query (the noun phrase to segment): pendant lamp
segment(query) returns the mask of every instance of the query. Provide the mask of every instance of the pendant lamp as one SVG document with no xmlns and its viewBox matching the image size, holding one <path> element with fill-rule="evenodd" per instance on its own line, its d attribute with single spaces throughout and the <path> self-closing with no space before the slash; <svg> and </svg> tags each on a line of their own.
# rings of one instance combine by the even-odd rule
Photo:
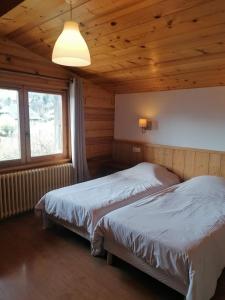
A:
<svg viewBox="0 0 225 300">
<path fill-rule="evenodd" d="M 70 3 L 70 10 L 71 20 L 64 23 L 64 27 L 62 32 L 59 36 L 54 46 L 52 56 L 52 60 L 54 63 L 66 66 L 78 67 L 87 66 L 91 64 L 90 53 L 87 45 L 79 30 L 79 26 L 77 22 L 72 21 L 72 2 L 74 1 L 66 0 L 67 3 Z"/>
</svg>

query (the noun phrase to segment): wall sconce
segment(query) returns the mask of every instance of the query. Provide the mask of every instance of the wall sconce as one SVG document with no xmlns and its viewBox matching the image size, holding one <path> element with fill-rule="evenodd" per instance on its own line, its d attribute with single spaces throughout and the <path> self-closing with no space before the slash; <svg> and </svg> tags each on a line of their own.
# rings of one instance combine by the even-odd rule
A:
<svg viewBox="0 0 225 300">
<path fill-rule="evenodd" d="M 149 120 L 145 118 L 139 118 L 139 123 L 138 121 L 139 127 L 140 128 L 142 129 L 142 133 L 145 133 L 147 130 L 151 130 L 152 128 L 152 122 Z"/>
</svg>

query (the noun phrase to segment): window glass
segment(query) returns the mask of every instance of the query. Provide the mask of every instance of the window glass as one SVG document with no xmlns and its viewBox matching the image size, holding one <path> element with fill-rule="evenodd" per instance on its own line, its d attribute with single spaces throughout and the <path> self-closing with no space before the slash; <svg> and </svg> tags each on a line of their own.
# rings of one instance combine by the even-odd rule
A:
<svg viewBox="0 0 225 300">
<path fill-rule="evenodd" d="M 0 161 L 5 161 L 19 159 L 21 158 L 20 139 L 20 132 L 19 109 L 19 92 L 16 90 L 6 89 L 0 88 Z"/>
<path fill-rule="evenodd" d="M 62 97 L 61 95 L 46 93 L 28 91 L 29 118 L 30 136 L 31 157 L 35 157 L 56 154 L 63 153 L 63 145 L 62 122 Z"/>
</svg>

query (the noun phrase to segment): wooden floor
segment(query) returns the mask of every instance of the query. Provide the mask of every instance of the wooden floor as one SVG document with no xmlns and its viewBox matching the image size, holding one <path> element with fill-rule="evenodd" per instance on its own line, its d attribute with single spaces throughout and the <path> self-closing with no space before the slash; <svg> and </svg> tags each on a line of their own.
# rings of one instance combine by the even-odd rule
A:
<svg viewBox="0 0 225 300">
<path fill-rule="evenodd" d="M 183 299 L 182 296 L 153 279 L 119 260 L 116 261 L 114 266 L 108 266 L 104 258 L 95 258 L 90 255 L 89 243 L 83 239 L 68 231 L 60 227 L 55 227 L 45 231 L 41 229 L 41 222 L 31 214 L 27 214 L 0 223 L 0 300 L 93 300 L 91 299 L 99 300 L 103 299 L 110 300 L 120 299 L 125 300 L 178 300 Z M 212 299 L 217 300 L 225 299 L 225 273 L 219 281 L 216 296 Z"/>
</svg>

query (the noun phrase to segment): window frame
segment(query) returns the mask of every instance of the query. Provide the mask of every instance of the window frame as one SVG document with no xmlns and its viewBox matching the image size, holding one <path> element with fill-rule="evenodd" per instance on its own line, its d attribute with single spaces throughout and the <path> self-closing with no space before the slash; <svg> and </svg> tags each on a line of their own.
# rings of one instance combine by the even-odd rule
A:
<svg viewBox="0 0 225 300">
<path fill-rule="evenodd" d="M 69 120 L 69 115 L 68 94 L 66 90 L 58 90 L 50 88 L 42 87 L 44 88 L 38 88 L 34 86 L 30 86 L 10 84 L 0 84 L 0 89 L 18 90 L 19 104 L 18 110 L 19 112 L 20 138 L 20 142 L 21 158 L 19 159 L 3 161 L 0 161 L 0 173 L 8 171 L 14 171 L 36 167 L 52 165 L 58 163 L 62 163 L 71 161 L 71 156 L 69 144 L 70 139 Z M 28 92 L 34 92 L 47 93 L 54 94 L 62 96 L 62 138 L 63 152 L 55 154 L 39 156 L 35 157 L 31 157 L 30 139 L 29 118 L 29 113 Z"/>
<path fill-rule="evenodd" d="M 17 86 L 8 84 L 6 85 L 0 85 L 0 88 L 3 89 L 12 90 L 16 90 L 18 93 L 18 105 L 19 121 L 19 125 L 20 145 L 21 158 L 20 159 L 16 159 L 0 161 L 0 167 L 7 167 L 24 164 L 25 162 L 25 130 L 24 113 L 23 94 L 22 88 L 21 86 Z"/>
</svg>

